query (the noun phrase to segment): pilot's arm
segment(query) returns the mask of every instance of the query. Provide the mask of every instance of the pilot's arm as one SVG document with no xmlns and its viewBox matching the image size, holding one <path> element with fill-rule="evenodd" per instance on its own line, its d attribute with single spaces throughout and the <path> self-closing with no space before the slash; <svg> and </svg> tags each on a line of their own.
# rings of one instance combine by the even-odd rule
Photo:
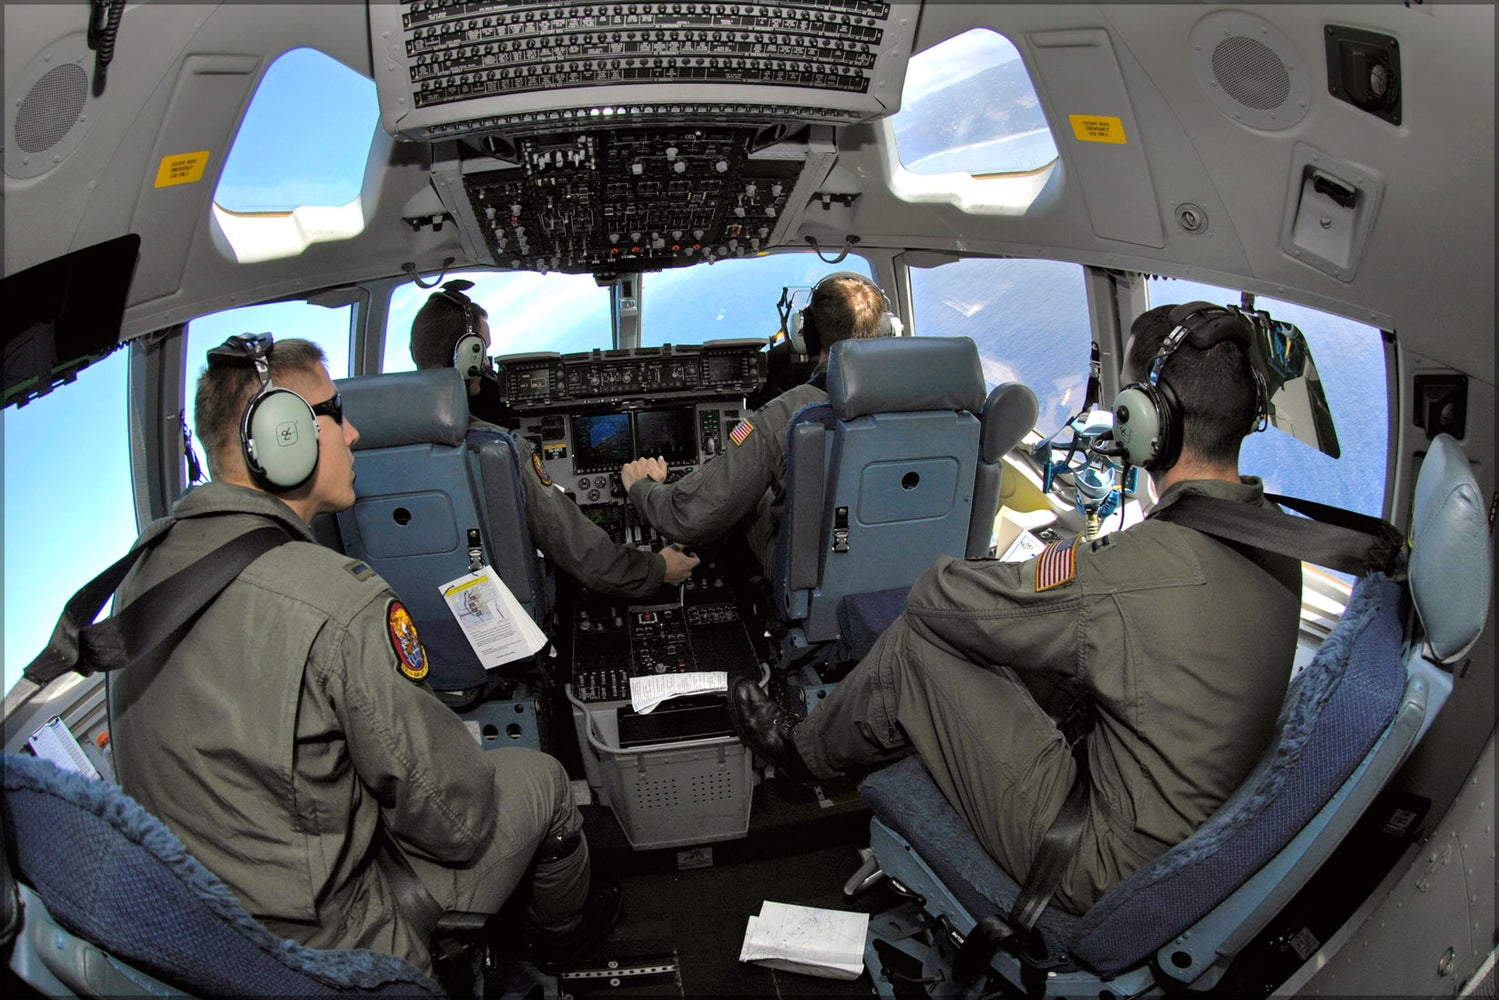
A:
<svg viewBox="0 0 1499 1000">
<path fill-rule="evenodd" d="M 528 525 L 533 543 L 561 570 L 597 592 L 629 598 L 646 597 L 654 594 L 662 583 L 666 568 L 663 555 L 615 543 L 606 531 L 589 519 L 572 500 L 551 485 L 535 452 L 527 459 L 523 459 L 522 477 Z"/>
<path fill-rule="evenodd" d="M 354 617 L 346 634 L 335 637 L 314 667 L 320 669 L 354 768 L 364 788 L 380 803 L 384 820 L 404 847 L 442 863 L 462 864 L 477 858 L 492 838 L 498 810 L 492 766 L 457 715 L 434 696 L 425 681 L 426 658 L 402 605 L 386 587 Z"/>
<path fill-rule="evenodd" d="M 659 533 L 673 541 L 696 545 L 719 538 L 754 509 L 772 483 L 776 470 L 784 465 L 784 424 L 778 433 L 767 429 L 764 413 L 757 413 L 744 420 L 720 456 L 671 484 L 662 484 L 644 474 L 641 461 L 628 464 L 622 473 L 630 502 Z"/>
</svg>

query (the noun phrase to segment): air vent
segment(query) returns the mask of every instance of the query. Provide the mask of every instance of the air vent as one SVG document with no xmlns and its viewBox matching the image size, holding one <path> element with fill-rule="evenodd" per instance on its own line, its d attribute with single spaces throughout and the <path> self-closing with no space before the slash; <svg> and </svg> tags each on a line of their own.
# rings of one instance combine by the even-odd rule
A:
<svg viewBox="0 0 1499 1000">
<path fill-rule="evenodd" d="M 1347 27 L 1329 26 L 1324 30 L 1329 94 L 1395 125 L 1402 122 L 1401 76 L 1398 40 L 1390 36 Z"/>
<path fill-rule="evenodd" d="M 1190 33 L 1192 65 L 1201 85 L 1219 109 L 1239 124 L 1262 130 L 1282 130 L 1299 123 L 1307 113 L 1310 97 L 1309 68 L 1289 39 L 1271 24 L 1256 16 L 1238 11 L 1217 11 L 1202 18 Z"/>
</svg>

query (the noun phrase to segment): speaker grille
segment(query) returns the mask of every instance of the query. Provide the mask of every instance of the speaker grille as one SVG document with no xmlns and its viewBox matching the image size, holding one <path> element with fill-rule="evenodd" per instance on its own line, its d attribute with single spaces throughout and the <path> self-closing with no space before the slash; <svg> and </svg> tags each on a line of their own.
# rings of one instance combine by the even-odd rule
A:
<svg viewBox="0 0 1499 1000">
<path fill-rule="evenodd" d="M 63 139 L 77 122 L 85 103 L 88 81 L 86 72 L 77 64 L 63 64 L 49 71 L 33 86 L 21 103 L 15 123 L 16 144 L 27 153 L 41 153 L 51 148 Z"/>
<path fill-rule="evenodd" d="M 1290 93 L 1291 81 L 1282 61 L 1270 47 L 1252 38 L 1241 36 L 1230 36 L 1215 46 L 1211 58 L 1213 73 L 1224 93 L 1244 106 L 1259 111 L 1276 110 L 1285 104 Z"/>
</svg>

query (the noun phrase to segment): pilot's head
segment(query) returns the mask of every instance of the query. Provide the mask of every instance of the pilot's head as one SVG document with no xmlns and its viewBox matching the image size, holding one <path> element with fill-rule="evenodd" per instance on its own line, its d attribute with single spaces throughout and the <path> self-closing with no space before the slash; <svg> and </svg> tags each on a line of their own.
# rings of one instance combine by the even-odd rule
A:
<svg viewBox="0 0 1499 1000">
<path fill-rule="evenodd" d="M 465 281 L 453 281 L 431 294 L 414 319 L 410 339 L 410 353 L 418 370 L 454 367 L 455 351 L 459 341 L 471 330 L 483 340 L 486 352 L 490 343 L 490 334 L 486 310 L 463 293 L 472 283 Z M 480 384 L 478 377 L 467 380 L 469 395 L 478 394 Z"/>
<path fill-rule="evenodd" d="M 195 395 L 195 431 L 203 446 L 212 479 L 252 487 L 279 496 L 307 522 L 318 513 L 347 509 L 354 503 L 353 446 L 360 436 L 352 421 L 340 412 L 337 419 L 329 411 L 338 393 L 325 367 L 326 358 L 319 345 L 303 339 L 291 338 L 274 342 L 266 355 L 272 386 L 293 391 L 314 409 L 317 426 L 317 458 L 310 478 L 295 488 L 283 490 L 254 475 L 247 464 L 241 428 L 245 410 L 263 386 L 254 365 L 211 363 L 200 372 Z"/>
<path fill-rule="evenodd" d="M 867 339 L 881 336 L 885 307 L 884 299 L 878 288 L 869 280 L 855 277 L 836 277 L 824 280 L 816 286 L 807 308 L 823 355 L 837 341 L 848 339 Z"/>
<path fill-rule="evenodd" d="M 1171 465 L 1193 466 L 1236 473 L 1242 439 L 1254 429 L 1258 413 L 1258 397 L 1252 362 L 1244 345 L 1232 339 L 1224 339 L 1202 351 L 1186 340 L 1165 362 L 1158 378 L 1172 389 L 1181 407 L 1181 457 Z M 1123 380 L 1127 383 L 1146 380 L 1162 344 L 1174 327 L 1169 316 L 1178 306 L 1169 304 L 1150 309 L 1135 319 L 1126 348 Z M 1153 470 L 1158 476 L 1171 471 L 1169 467 Z"/>
</svg>

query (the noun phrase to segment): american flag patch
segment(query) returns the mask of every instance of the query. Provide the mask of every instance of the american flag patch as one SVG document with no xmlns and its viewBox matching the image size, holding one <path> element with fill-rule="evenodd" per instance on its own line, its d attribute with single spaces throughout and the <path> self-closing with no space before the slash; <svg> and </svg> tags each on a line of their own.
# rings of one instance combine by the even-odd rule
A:
<svg viewBox="0 0 1499 1000">
<path fill-rule="evenodd" d="M 1074 549 L 1081 535 L 1069 541 L 1058 541 L 1048 545 L 1042 553 L 1036 557 L 1036 592 L 1042 592 L 1070 582 L 1075 574 Z"/>
<path fill-rule="evenodd" d="M 736 446 L 740 446 L 754 430 L 754 425 L 747 420 L 742 420 L 733 429 L 730 433 L 729 437 Z"/>
</svg>

